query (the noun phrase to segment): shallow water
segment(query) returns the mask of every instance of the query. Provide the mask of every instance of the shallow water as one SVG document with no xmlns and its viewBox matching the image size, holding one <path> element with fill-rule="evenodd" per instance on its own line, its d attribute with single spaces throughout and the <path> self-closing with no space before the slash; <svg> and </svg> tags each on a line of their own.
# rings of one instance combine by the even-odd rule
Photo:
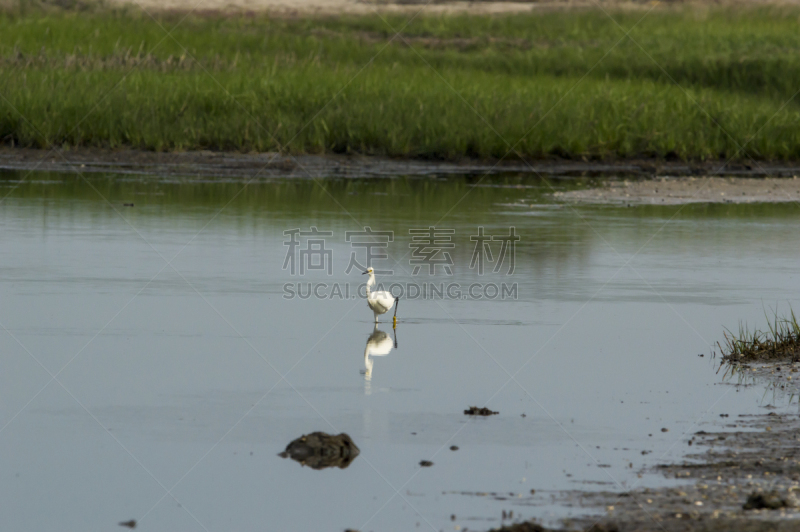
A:
<svg viewBox="0 0 800 532">
<path fill-rule="evenodd" d="M 0 521 L 2 530 L 107 530 L 134 517 L 142 530 L 420 530 L 487 529 L 500 524 L 501 511 L 548 520 L 580 510 L 548 505 L 551 490 L 625 488 L 670 482 L 656 475 L 637 476 L 642 467 L 679 459 L 689 449 L 684 434 L 734 423 L 737 414 L 760 412 L 768 404 L 796 412 L 797 403 L 760 385 L 739 388 L 723 379 L 710 355 L 713 344 L 741 322 L 765 327 L 764 309 L 798 300 L 799 205 L 700 205 L 626 208 L 558 206 L 547 199 L 550 186 L 529 177 L 462 178 L 245 182 L 164 179 L 6 172 L 0 180 L 0 424 L 0 495 L 6 502 Z M 353 249 L 344 234 L 365 227 L 394 233 L 387 259 L 372 265 L 395 273 L 377 277 L 385 283 L 459 285 L 462 297 L 472 283 L 517 285 L 517 298 L 401 298 L 396 332 L 388 315 L 382 317 L 379 354 L 397 338 L 397 347 L 364 363 L 365 346 L 373 332 L 372 314 L 361 298 L 285 298 L 287 283 L 317 286 L 324 296 L 349 283 L 352 296 L 364 279 L 356 269 L 345 275 Z M 349 434 L 362 452 L 347 469 L 313 470 L 277 456 L 292 439 L 314 431 Z M 300 277 L 285 269 L 287 229 L 330 231 L 331 275 L 315 269 Z M 452 277 L 440 267 L 413 275 L 409 229 L 453 229 Z M 479 225 L 490 235 L 518 233 L 513 274 L 507 276 L 508 256 L 499 273 L 470 270 Z M 500 414 L 475 420 L 461 413 L 467 406 L 486 405 Z M 550 184 L 561 190 L 586 184 L 572 179 Z"/>
</svg>

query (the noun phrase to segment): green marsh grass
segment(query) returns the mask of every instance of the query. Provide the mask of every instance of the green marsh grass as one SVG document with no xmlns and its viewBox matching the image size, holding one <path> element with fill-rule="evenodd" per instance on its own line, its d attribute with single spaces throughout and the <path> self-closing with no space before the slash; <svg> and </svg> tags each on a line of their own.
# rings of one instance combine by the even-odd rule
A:
<svg viewBox="0 0 800 532">
<path fill-rule="evenodd" d="M 392 41 L 395 31 L 405 25 L 409 15 L 285 19 L 266 16 L 188 16 L 164 13 L 155 21 L 135 10 L 6 10 L 0 18 L 0 143 L 42 148 L 54 146 L 131 147 L 149 150 L 195 150 L 274 151 L 283 148 L 290 153 L 353 153 L 440 159 L 517 157 L 602 159 L 639 157 L 716 158 L 800 160 L 800 100 L 792 99 L 800 84 L 800 8 L 706 8 L 657 9 L 642 19 L 645 11 L 613 11 L 613 20 L 602 11 L 580 10 L 505 16 L 419 16 Z"/>
<path fill-rule="evenodd" d="M 768 331 L 750 330 L 741 323 L 737 334 L 728 331 L 724 332 L 724 342 L 717 342 L 724 362 L 740 363 L 745 362 L 790 360 L 794 362 L 800 360 L 800 325 L 794 312 L 790 309 L 789 314 L 781 317 L 776 310 L 772 317 L 767 316 Z"/>
</svg>

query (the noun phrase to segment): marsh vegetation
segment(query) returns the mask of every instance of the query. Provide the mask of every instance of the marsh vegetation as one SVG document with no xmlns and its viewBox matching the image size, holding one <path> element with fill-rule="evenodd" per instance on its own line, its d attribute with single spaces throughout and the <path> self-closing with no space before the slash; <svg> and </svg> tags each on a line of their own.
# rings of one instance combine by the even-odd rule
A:
<svg viewBox="0 0 800 532">
<path fill-rule="evenodd" d="M 302 153 L 356 153 L 436 159 L 563 158 L 607 159 L 637 157 L 697 159 L 800 159 L 800 108 L 794 98 L 800 83 L 798 9 L 790 7 L 694 7 L 604 11 L 588 9 L 491 16 L 386 14 L 369 16 L 287 17 L 161 13 L 153 18 L 136 9 L 24 9 L 11 6 L 0 17 L 0 141 L 7 145 L 45 148 L 55 146 L 130 147 L 147 150 L 219 150 Z"/>
</svg>

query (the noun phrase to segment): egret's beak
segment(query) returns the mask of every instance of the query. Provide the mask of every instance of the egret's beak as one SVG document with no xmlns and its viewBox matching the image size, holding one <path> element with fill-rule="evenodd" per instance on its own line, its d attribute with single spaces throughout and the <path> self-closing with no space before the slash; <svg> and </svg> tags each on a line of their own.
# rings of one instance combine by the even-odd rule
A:
<svg viewBox="0 0 800 532">
<path fill-rule="evenodd" d="M 363 275 L 367 274 L 370 272 L 366 271 L 361 274 Z"/>
</svg>

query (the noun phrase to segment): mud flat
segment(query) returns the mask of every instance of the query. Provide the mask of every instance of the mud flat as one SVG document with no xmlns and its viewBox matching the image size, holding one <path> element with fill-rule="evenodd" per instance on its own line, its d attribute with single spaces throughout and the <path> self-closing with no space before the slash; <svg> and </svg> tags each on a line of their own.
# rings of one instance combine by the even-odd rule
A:
<svg viewBox="0 0 800 532">
<path fill-rule="evenodd" d="M 732 418 L 728 427 L 732 432 L 696 433 L 684 443 L 705 449 L 705 451 L 688 455 L 683 463 L 658 465 L 655 469 L 666 476 L 691 481 L 679 487 L 658 489 L 644 489 L 623 493 L 578 493 L 570 494 L 582 506 L 606 507 L 606 514 L 601 518 L 575 520 L 566 529 L 586 529 L 632 531 L 661 529 L 669 532 L 676 530 L 792 530 L 798 527 L 796 519 L 800 518 L 797 496 L 800 492 L 800 422 L 796 415 L 771 414 Z M 776 500 L 773 509 L 743 509 L 753 495 L 768 495 Z"/>
<path fill-rule="evenodd" d="M 580 530 L 597 532 L 690 531 L 771 531 L 798 530 L 800 514 L 800 414 L 769 412 L 757 415 L 721 415 L 727 422 L 721 431 L 711 432 L 700 430 L 684 438 L 682 444 L 698 450 L 689 454 L 679 463 L 658 464 L 642 472 L 660 474 L 677 481 L 679 485 L 655 489 L 643 488 L 614 492 L 610 491 L 590 492 L 577 490 L 557 493 L 552 500 L 567 507 L 605 509 L 603 514 L 568 520 L 562 530 Z M 791 320 L 777 317 L 769 335 L 758 332 L 746 336 L 730 337 L 727 345 L 770 345 L 769 349 L 745 350 L 746 354 L 721 346 L 724 361 L 720 367 L 723 384 L 742 387 L 765 383 L 779 396 L 800 396 L 800 365 L 797 361 L 795 317 L 791 313 Z M 532 532 L 547 530 L 534 523 L 524 522 L 497 529 L 508 532 Z M 780 345 L 793 347 L 781 352 L 789 358 L 776 361 L 772 355 Z M 731 354 L 747 362 L 732 362 Z M 535 494 L 531 499 L 531 504 L 540 504 Z M 769 338 L 776 340 L 772 344 L 764 343 Z M 773 405 L 766 405 L 765 410 L 774 410 Z"/>
<path fill-rule="evenodd" d="M 764 415 L 731 417 L 726 432 L 696 432 L 683 443 L 706 450 L 688 455 L 683 463 L 658 465 L 650 471 L 687 482 L 676 487 L 653 489 L 636 489 L 626 492 L 593 492 L 575 491 L 558 493 L 554 501 L 576 509 L 604 509 L 604 515 L 574 519 L 564 523 L 563 531 L 579 530 L 596 532 L 691 531 L 779 531 L 797 530 L 800 513 L 798 498 L 800 494 L 800 422 L 797 415 L 770 413 Z M 529 522 L 504 526 L 494 530 L 508 532 L 531 532 L 551 530 Z M 534 497 L 531 504 L 542 504 Z"/>
<path fill-rule="evenodd" d="M 645 204 L 670 205 L 692 203 L 745 203 L 768 202 L 795 202 L 800 200 L 800 180 L 797 172 L 787 178 L 765 177 L 761 178 L 747 177 L 664 177 L 646 180 L 617 179 L 599 183 L 597 187 L 563 192 L 555 192 L 552 197 L 559 201 L 574 203 L 638 205 Z"/>
</svg>

